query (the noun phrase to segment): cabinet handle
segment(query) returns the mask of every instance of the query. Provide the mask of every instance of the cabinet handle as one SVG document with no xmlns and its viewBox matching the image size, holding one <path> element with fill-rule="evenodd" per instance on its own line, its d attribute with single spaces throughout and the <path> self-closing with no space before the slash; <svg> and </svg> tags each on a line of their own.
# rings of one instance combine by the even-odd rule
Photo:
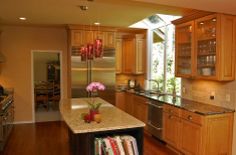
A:
<svg viewBox="0 0 236 155">
<path fill-rule="evenodd" d="M 188 118 L 188 120 L 192 120 L 193 119 L 191 115 L 189 115 Z"/>
<path fill-rule="evenodd" d="M 148 123 L 148 125 L 156 129 L 157 130 L 162 130 L 162 128 L 157 127 L 151 124 L 150 120 Z"/>
</svg>

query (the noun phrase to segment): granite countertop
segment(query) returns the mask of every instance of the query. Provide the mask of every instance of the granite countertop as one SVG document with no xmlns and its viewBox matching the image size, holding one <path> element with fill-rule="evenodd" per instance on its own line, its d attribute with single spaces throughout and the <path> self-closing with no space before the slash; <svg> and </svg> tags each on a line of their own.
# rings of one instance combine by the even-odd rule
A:
<svg viewBox="0 0 236 155">
<path fill-rule="evenodd" d="M 210 115 L 228 113 L 235 112 L 235 110 L 212 105 L 203 103 L 197 102 L 179 97 L 172 98 L 174 97 L 171 95 L 159 95 L 161 96 L 149 94 L 149 95 L 143 93 L 139 94 L 140 93 L 134 93 L 134 94 L 146 97 L 146 98 L 161 102 L 164 104 L 167 104 L 187 110 L 193 112 L 203 115 Z M 131 91 L 130 93 L 132 93 Z"/>
<path fill-rule="evenodd" d="M 145 124 L 132 116 L 115 107 L 109 103 L 100 98 L 96 98 L 96 101 L 99 102 L 103 103 L 99 110 L 101 114 L 102 118 L 102 119 L 101 123 L 92 122 L 90 123 L 85 123 L 81 118 L 81 114 L 84 113 L 88 113 L 89 109 L 88 110 L 88 105 L 86 101 L 89 98 L 77 98 L 75 99 L 62 99 L 60 102 L 60 111 L 62 115 L 62 116 L 66 123 L 72 131 L 74 133 L 84 133 L 93 132 L 104 131 L 122 129 L 141 127 L 145 127 Z"/>
</svg>

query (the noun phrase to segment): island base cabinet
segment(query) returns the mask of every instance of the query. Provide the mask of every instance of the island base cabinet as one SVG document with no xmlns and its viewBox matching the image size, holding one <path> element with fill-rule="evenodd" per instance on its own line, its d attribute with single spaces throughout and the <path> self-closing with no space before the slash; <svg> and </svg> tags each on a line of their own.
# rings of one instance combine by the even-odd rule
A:
<svg viewBox="0 0 236 155">
<path fill-rule="evenodd" d="M 101 138 L 109 136 L 122 135 L 128 135 L 133 136 L 136 140 L 139 153 L 139 155 L 143 155 L 143 127 L 139 127 L 137 128 L 121 129 L 116 130 L 104 131 L 83 133 L 75 134 L 68 128 L 69 140 L 72 155 L 95 155 L 95 138 Z"/>
</svg>

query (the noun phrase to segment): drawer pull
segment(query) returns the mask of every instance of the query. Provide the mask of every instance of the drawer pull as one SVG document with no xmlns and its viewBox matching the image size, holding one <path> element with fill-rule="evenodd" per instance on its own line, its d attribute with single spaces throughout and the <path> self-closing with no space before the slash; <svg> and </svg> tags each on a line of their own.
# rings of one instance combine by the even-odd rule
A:
<svg viewBox="0 0 236 155">
<path fill-rule="evenodd" d="M 193 119 L 191 115 L 189 115 L 188 118 L 188 120 L 192 120 Z"/>
</svg>

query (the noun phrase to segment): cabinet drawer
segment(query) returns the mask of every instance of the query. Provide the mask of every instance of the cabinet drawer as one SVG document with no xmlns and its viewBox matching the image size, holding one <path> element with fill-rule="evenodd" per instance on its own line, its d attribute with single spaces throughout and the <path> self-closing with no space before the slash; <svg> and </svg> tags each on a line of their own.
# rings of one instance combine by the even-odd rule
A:
<svg viewBox="0 0 236 155">
<path fill-rule="evenodd" d="M 182 118 L 191 122 L 201 125 L 203 124 L 203 116 L 200 115 L 189 111 L 183 110 L 182 109 L 181 116 Z"/>
<path fill-rule="evenodd" d="M 148 102 L 147 98 L 140 96 L 134 95 L 134 104 L 137 102 L 144 103 L 142 104 L 147 104 L 147 100 Z"/>
<path fill-rule="evenodd" d="M 172 115 L 179 116 L 180 116 L 181 109 L 180 108 L 176 108 L 176 107 L 170 105 L 164 104 L 163 109 L 163 111 Z"/>
</svg>

